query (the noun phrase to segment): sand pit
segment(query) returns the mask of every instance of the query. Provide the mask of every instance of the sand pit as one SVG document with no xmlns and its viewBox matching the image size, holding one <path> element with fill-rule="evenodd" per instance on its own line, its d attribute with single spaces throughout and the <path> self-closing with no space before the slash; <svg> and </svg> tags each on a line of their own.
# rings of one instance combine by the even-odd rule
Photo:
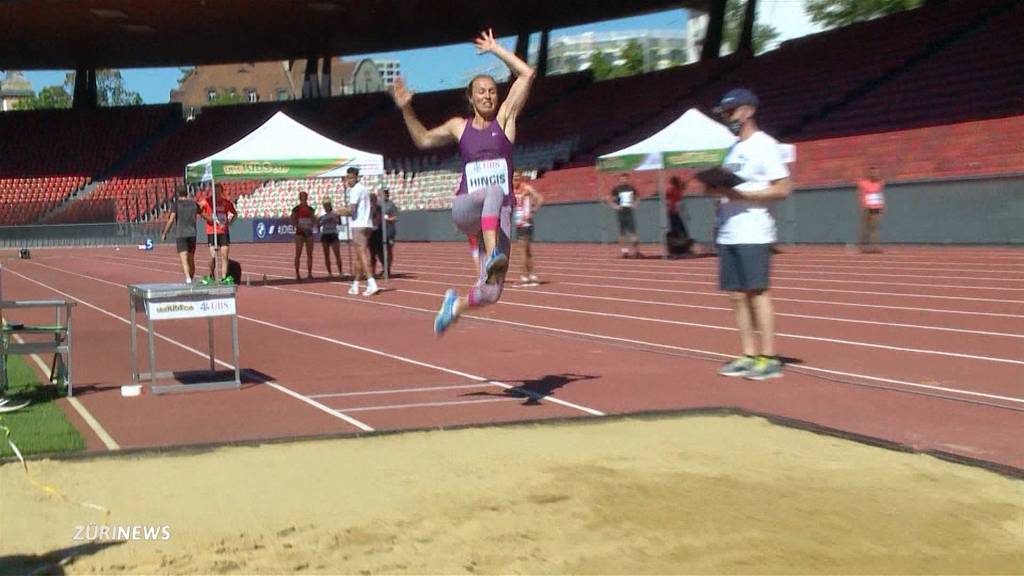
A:
<svg viewBox="0 0 1024 576">
<path fill-rule="evenodd" d="M 18 465 L 0 466 L 0 574 L 34 569 L 63 558 L 90 524 L 161 527 L 158 537 L 84 548 L 64 569 L 73 573 L 203 573 L 216 572 L 633 574 L 652 573 L 1024 573 L 1024 482 L 978 469 L 777 426 L 759 418 L 695 416 L 616 420 L 416 433 L 377 437 L 214 449 L 208 452 L 33 463 L 34 475 L 72 497 L 108 506 L 111 516 L 58 501 L 30 485 Z"/>
</svg>

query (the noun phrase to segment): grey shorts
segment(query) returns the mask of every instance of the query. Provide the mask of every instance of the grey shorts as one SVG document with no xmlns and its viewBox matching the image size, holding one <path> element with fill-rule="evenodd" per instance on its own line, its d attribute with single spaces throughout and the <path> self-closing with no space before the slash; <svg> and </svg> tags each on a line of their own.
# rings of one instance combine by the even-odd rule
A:
<svg viewBox="0 0 1024 576">
<path fill-rule="evenodd" d="M 182 237 L 176 238 L 176 248 L 177 252 L 181 253 L 185 252 L 190 253 L 194 253 L 196 250 L 196 239 L 193 235 L 192 237 Z"/>
<path fill-rule="evenodd" d="M 720 244 L 717 245 L 720 275 L 720 289 L 724 291 L 761 291 L 769 288 L 771 244 Z"/>
</svg>

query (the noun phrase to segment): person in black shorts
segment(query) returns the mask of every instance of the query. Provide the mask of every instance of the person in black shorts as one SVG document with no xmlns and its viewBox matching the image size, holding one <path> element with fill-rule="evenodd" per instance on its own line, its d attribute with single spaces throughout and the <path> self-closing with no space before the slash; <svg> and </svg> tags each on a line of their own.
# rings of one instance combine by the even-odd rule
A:
<svg viewBox="0 0 1024 576">
<path fill-rule="evenodd" d="M 319 219 L 320 240 L 323 247 L 325 262 L 329 277 L 333 275 L 330 256 L 331 251 L 333 251 L 337 264 L 339 276 L 343 274 L 342 261 L 340 254 L 339 228 L 341 221 L 341 216 L 333 211 L 333 207 L 331 201 L 323 201 L 324 214 Z"/>
<path fill-rule="evenodd" d="M 390 277 L 394 261 L 394 247 L 397 236 L 398 207 L 391 201 L 389 188 L 384 187 L 382 194 L 383 199 L 381 203 L 381 208 L 383 224 L 386 229 L 384 240 L 387 253 L 387 273 Z"/>
<path fill-rule="evenodd" d="M 195 201 L 188 196 L 187 188 L 183 185 L 179 185 L 177 191 L 176 198 L 168 219 L 161 236 L 161 240 L 165 241 L 171 228 L 175 228 L 176 249 L 179 255 L 185 276 L 185 283 L 192 283 L 195 272 L 195 258 L 197 229 L 196 224 L 196 219 L 198 215 L 198 207 Z"/>
<path fill-rule="evenodd" d="M 308 203 L 308 193 L 302 190 L 299 194 L 299 204 L 294 207 L 291 213 L 290 220 L 295 230 L 294 241 L 295 245 L 294 264 L 296 280 L 301 281 L 300 271 L 301 254 L 304 246 L 307 258 L 307 277 L 312 280 L 312 261 L 314 226 L 316 221 L 314 209 Z"/>
<path fill-rule="evenodd" d="M 627 243 L 632 245 L 635 257 L 641 257 L 638 247 L 634 209 L 638 195 L 636 190 L 631 183 L 628 173 L 621 173 L 618 183 L 612 190 L 607 202 L 616 211 L 619 228 L 619 239 L 622 258 L 627 258 L 629 254 Z"/>
<path fill-rule="evenodd" d="M 213 284 L 216 280 L 215 262 L 220 262 L 220 282 L 224 284 L 234 284 L 234 280 L 228 273 L 230 250 L 230 227 L 237 217 L 237 212 L 233 203 L 227 196 L 222 184 L 218 183 L 214 187 L 215 199 L 208 196 L 199 204 L 199 214 L 206 222 L 206 231 L 210 252 L 210 274 L 202 279 L 201 284 L 206 285 Z"/>
</svg>

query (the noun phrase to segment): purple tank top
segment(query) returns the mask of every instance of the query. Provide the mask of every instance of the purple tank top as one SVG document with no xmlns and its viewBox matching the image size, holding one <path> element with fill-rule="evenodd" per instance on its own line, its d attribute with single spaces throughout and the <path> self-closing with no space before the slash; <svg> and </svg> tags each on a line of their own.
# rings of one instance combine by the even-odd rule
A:
<svg viewBox="0 0 1024 576">
<path fill-rule="evenodd" d="M 514 147 L 497 121 L 493 120 L 482 129 L 473 128 L 471 117 L 467 123 L 459 143 L 459 149 L 462 162 L 462 171 L 460 183 L 456 195 L 466 194 L 471 190 L 496 186 L 502 188 L 505 194 L 504 205 L 515 205 L 515 196 L 511 192 Z"/>
</svg>

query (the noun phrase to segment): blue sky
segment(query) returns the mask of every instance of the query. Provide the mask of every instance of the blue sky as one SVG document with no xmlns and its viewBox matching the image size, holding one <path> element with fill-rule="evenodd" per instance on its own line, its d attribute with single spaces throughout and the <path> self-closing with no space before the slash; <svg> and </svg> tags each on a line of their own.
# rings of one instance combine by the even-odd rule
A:
<svg viewBox="0 0 1024 576">
<path fill-rule="evenodd" d="M 470 38 L 463 44 L 435 48 L 364 55 L 341 55 L 346 58 L 367 57 L 392 58 L 400 60 L 402 72 L 415 91 L 443 90 L 462 85 L 474 71 L 483 69 L 498 62 L 492 55 L 477 56 Z M 573 27 L 554 31 L 553 36 L 586 32 L 643 29 L 684 29 L 686 22 L 686 12 L 681 9 Z M 760 0 L 758 21 L 771 24 L 782 32 L 781 40 L 800 36 L 814 30 L 803 13 L 803 0 Z M 146 103 L 167 103 L 170 89 L 175 88 L 180 73 L 177 68 L 158 69 L 123 69 L 122 73 L 128 88 L 139 92 Z M 61 71 L 25 72 L 36 90 L 52 85 L 63 83 L 65 72 Z M 501 43 L 510 48 L 514 45 L 514 38 L 504 38 Z"/>
<path fill-rule="evenodd" d="M 462 85 L 465 77 L 477 69 L 491 65 L 497 61 L 492 55 L 478 56 L 471 43 L 471 37 L 463 44 L 425 49 L 360 55 L 341 55 L 347 59 L 362 57 L 390 58 L 400 60 L 402 73 L 415 91 L 443 90 Z M 177 68 L 159 68 L 155 69 L 123 69 L 122 74 L 129 89 L 138 91 L 146 103 L 166 103 L 169 98 L 169 91 L 176 87 L 180 73 Z M 650 28 L 672 28 L 681 29 L 685 26 L 686 14 L 683 9 L 590 24 L 556 31 L 552 35 L 573 34 L 590 30 L 605 31 Z M 33 71 L 25 73 L 36 91 L 47 86 L 63 83 L 65 71 Z M 514 38 L 501 39 L 503 45 L 511 49 L 514 44 Z"/>
</svg>

